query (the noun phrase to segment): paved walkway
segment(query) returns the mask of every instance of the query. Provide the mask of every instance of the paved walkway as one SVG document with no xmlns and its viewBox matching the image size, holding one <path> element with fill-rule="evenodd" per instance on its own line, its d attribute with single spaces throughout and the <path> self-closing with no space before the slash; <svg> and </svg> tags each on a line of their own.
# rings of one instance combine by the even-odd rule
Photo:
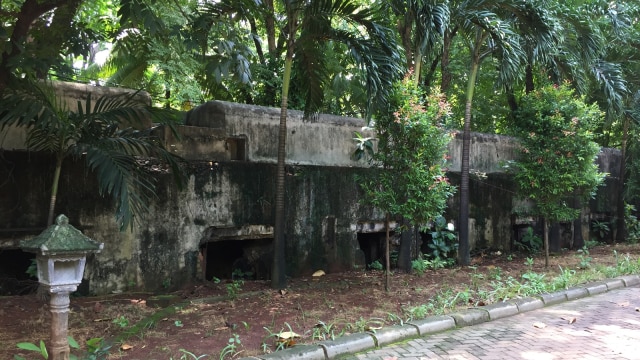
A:
<svg viewBox="0 0 640 360">
<path fill-rule="evenodd" d="M 473 326 L 448 331 L 360 354 L 343 357 L 340 359 L 405 360 L 446 359 L 464 360 L 489 359 L 559 360 L 578 359 L 582 360 L 619 359 L 640 359 L 640 287 L 635 286 L 611 291 L 606 293 L 564 303 Z"/>
</svg>

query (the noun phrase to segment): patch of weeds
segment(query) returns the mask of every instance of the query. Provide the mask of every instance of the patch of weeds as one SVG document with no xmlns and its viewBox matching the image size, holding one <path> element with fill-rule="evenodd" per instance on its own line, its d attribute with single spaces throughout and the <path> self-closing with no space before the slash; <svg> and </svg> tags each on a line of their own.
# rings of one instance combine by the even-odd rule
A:
<svg viewBox="0 0 640 360">
<path fill-rule="evenodd" d="M 521 285 L 519 293 L 522 295 L 526 296 L 538 294 L 546 292 L 547 288 L 547 285 L 545 281 L 545 274 L 541 274 L 531 271 L 530 271 L 523 274 L 522 277 L 525 281 Z"/>
<path fill-rule="evenodd" d="M 592 230 L 596 236 L 601 241 L 602 241 L 606 238 L 610 231 L 609 223 L 605 221 L 600 221 L 596 220 L 592 222 Z M 586 242 L 585 245 L 586 247 Z"/>
<path fill-rule="evenodd" d="M 184 354 L 178 359 L 181 360 L 190 360 L 190 359 L 194 360 L 198 360 L 202 359 L 207 356 L 207 354 L 203 354 L 198 356 L 193 353 L 188 351 L 184 349 L 180 349 L 178 350 Z"/>
<path fill-rule="evenodd" d="M 517 250 L 532 254 L 538 253 L 542 248 L 543 243 L 541 238 L 534 233 L 532 228 L 528 227 L 519 242 L 515 240 L 514 245 Z"/>
<path fill-rule="evenodd" d="M 343 333 L 339 333 L 336 337 L 336 328 L 334 324 L 329 324 L 322 322 L 324 321 L 320 321 L 313 327 L 312 336 L 312 340 L 318 340 L 322 341 L 327 340 L 333 340 L 337 337 L 341 336 Z"/>
<path fill-rule="evenodd" d="M 233 334 L 229 339 L 227 345 L 221 350 L 220 355 L 220 360 L 224 359 L 228 356 L 231 358 L 235 357 L 240 351 L 239 352 L 239 348 L 241 345 L 241 341 L 238 334 Z"/>
<path fill-rule="evenodd" d="M 578 254 L 577 256 L 579 260 L 578 267 L 580 269 L 586 269 L 590 267 L 590 264 L 593 258 L 589 256 L 589 251 L 586 245 L 583 248 L 578 250 Z"/>
<path fill-rule="evenodd" d="M 236 300 L 238 296 L 241 291 L 244 284 L 244 280 L 234 280 L 230 283 L 226 284 L 226 288 L 228 297 L 232 300 Z"/>
<path fill-rule="evenodd" d="M 531 272 L 534 264 L 534 259 L 531 257 L 527 257 L 524 264 L 529 268 L 529 272 Z"/>
<path fill-rule="evenodd" d="M 434 312 L 433 304 L 421 304 L 421 305 L 409 308 L 404 310 L 405 313 L 408 319 L 407 321 L 422 319 L 426 318 L 429 314 Z"/>
<path fill-rule="evenodd" d="M 80 357 L 74 354 L 69 354 L 69 360 L 76 360 L 80 359 L 87 360 L 91 360 L 106 359 L 109 354 L 109 351 L 112 345 L 105 344 L 103 338 L 92 338 L 86 341 L 87 349 L 86 354 Z M 16 346 L 20 349 L 34 352 L 44 359 L 48 359 L 49 355 L 44 341 L 40 340 L 39 345 L 27 342 L 18 343 Z M 69 348 L 76 350 L 80 349 L 80 345 L 73 337 L 69 336 L 67 337 Z M 14 355 L 14 360 L 25 360 L 27 359 L 19 355 Z"/>
<path fill-rule="evenodd" d="M 564 269 L 559 265 L 560 270 L 560 274 L 553 279 L 550 286 L 550 290 L 559 290 L 563 289 L 564 290 L 569 288 L 573 283 L 576 273 L 576 271 L 572 269 Z"/>
<path fill-rule="evenodd" d="M 124 316 L 119 316 L 112 320 L 112 322 L 122 328 L 124 328 L 128 326 L 129 324 L 129 320 Z"/>
<path fill-rule="evenodd" d="M 382 264 L 379 260 L 376 260 L 374 261 L 368 265 L 368 268 L 374 270 L 383 270 L 383 268 L 384 268 Z"/>
</svg>

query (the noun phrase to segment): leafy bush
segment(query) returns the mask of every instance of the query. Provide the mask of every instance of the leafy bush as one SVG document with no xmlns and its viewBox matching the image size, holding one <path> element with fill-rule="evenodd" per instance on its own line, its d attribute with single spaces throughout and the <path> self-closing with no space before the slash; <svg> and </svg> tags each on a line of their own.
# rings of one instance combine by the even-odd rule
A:
<svg viewBox="0 0 640 360">
<path fill-rule="evenodd" d="M 376 260 L 374 261 L 368 265 L 369 269 L 378 270 L 383 270 L 383 266 L 379 260 Z"/>
<path fill-rule="evenodd" d="M 443 216 L 438 216 L 433 223 L 434 231 L 431 232 L 432 241 L 428 244 L 428 248 L 432 251 L 428 254 L 430 258 L 446 259 L 454 257 L 458 246 L 457 237 L 455 233 L 451 230 L 449 230 L 446 220 Z"/>
<path fill-rule="evenodd" d="M 625 225 L 627 232 L 627 242 L 634 244 L 638 243 L 640 240 L 640 222 L 635 215 L 636 210 L 635 206 L 629 204 L 625 204 Z"/>
<path fill-rule="evenodd" d="M 534 233 L 532 228 L 530 226 L 523 235 L 520 241 L 515 241 L 514 245 L 517 250 L 533 254 L 539 252 L 542 248 L 542 239 Z"/>
</svg>

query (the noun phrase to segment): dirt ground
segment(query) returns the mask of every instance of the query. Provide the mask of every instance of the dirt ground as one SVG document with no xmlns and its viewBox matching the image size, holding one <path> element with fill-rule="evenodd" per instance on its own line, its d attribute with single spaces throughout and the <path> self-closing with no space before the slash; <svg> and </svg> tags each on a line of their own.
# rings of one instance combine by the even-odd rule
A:
<svg viewBox="0 0 640 360">
<path fill-rule="evenodd" d="M 533 265 L 527 263 L 525 254 L 504 254 L 497 252 L 482 254 L 472 257 L 472 266 L 429 270 L 424 275 L 397 273 L 392 274 L 390 292 L 385 292 L 383 272 L 379 271 L 357 271 L 313 277 L 290 279 L 286 290 L 278 291 L 271 289 L 266 281 L 246 281 L 242 284 L 226 281 L 195 284 L 161 299 L 147 293 L 135 293 L 98 297 L 72 297 L 69 319 L 69 334 L 85 349 L 87 339 L 101 337 L 114 342 L 107 359 L 193 359 L 206 353 L 205 359 L 218 359 L 226 352 L 226 359 L 262 354 L 291 343 L 311 343 L 337 336 L 393 324 L 409 319 L 407 309 L 428 303 L 437 294 L 454 294 L 473 288 L 467 301 L 456 305 L 464 307 L 482 305 L 488 300 L 478 298 L 479 289 L 491 289 L 491 281 L 510 277 L 522 281 L 521 275 L 532 270 L 551 279 L 563 269 L 575 269 L 577 274 L 596 269 L 601 265 L 615 265 L 614 249 L 620 257 L 629 254 L 634 261 L 638 261 L 640 246 L 622 245 L 603 245 L 589 250 L 590 270 L 578 269 L 587 256 L 570 250 L 552 257 L 548 268 L 544 269 L 544 259 L 539 255 L 534 257 Z M 48 305 L 35 295 L 0 297 L 0 359 L 11 359 L 15 354 L 34 360 L 40 355 L 16 348 L 18 342 L 48 342 L 50 318 Z M 162 308 L 150 306 L 157 301 L 173 301 L 173 305 Z M 289 331 L 301 336 L 288 340 L 282 339 Z"/>
</svg>

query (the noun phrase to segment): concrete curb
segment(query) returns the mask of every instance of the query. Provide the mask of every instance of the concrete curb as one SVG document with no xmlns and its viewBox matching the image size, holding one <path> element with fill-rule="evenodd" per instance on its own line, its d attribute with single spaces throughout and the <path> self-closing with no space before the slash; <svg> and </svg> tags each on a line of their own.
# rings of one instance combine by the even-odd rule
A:
<svg viewBox="0 0 640 360">
<path fill-rule="evenodd" d="M 541 294 L 537 296 L 508 301 L 460 311 L 441 316 L 434 316 L 421 320 L 411 321 L 402 326 L 397 325 L 384 328 L 375 332 L 359 333 L 342 337 L 332 341 L 325 341 L 311 345 L 301 345 L 273 353 L 243 358 L 239 360 L 284 360 L 295 359 L 326 360 L 335 359 L 345 355 L 352 354 L 419 337 L 454 329 L 458 327 L 470 326 L 569 301 L 607 292 L 616 289 L 640 285 L 640 275 L 629 275 L 587 284 L 558 292 Z"/>
</svg>

